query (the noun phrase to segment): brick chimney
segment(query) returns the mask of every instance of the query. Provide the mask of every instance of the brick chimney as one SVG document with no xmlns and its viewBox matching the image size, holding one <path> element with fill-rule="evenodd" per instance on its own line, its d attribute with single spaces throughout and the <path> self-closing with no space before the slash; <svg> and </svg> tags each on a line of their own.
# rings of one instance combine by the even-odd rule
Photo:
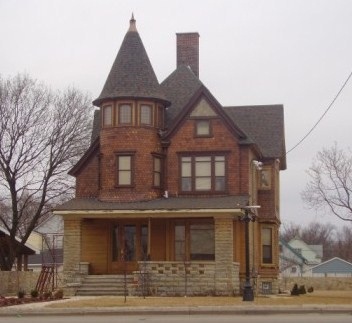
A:
<svg viewBox="0 0 352 323">
<path fill-rule="evenodd" d="M 189 33 L 177 33 L 177 68 L 181 65 L 185 65 L 190 67 L 194 74 L 199 78 L 199 33 L 195 32 Z"/>
</svg>

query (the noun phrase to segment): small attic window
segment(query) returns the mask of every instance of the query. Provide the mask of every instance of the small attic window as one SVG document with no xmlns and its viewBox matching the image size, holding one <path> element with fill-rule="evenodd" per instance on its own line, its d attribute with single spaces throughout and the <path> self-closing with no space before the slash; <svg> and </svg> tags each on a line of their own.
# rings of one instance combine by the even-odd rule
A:
<svg viewBox="0 0 352 323">
<path fill-rule="evenodd" d="M 211 135 L 211 125 L 210 120 L 195 120 L 195 137 L 210 137 Z"/>
</svg>

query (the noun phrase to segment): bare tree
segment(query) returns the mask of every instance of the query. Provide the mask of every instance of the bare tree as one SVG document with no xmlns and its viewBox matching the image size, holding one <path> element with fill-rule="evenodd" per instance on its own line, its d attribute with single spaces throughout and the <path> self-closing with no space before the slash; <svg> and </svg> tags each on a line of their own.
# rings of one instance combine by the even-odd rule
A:
<svg viewBox="0 0 352 323">
<path fill-rule="evenodd" d="M 0 270 L 11 270 L 12 266 L 21 246 L 25 244 L 30 234 L 40 221 L 43 216 L 48 213 L 55 202 L 72 193 L 73 182 L 67 177 L 67 172 L 83 153 L 89 143 L 91 106 L 88 96 L 73 88 L 69 88 L 62 92 L 55 92 L 27 76 L 20 74 L 12 78 L 3 79 L 0 75 L 0 201 L 4 212 L 0 212 L 0 225 L 4 227 L 9 231 L 8 254 L 4 257 L 4 250 L 0 251 Z M 20 246 L 16 241 L 16 236 L 21 239 Z"/>
<path fill-rule="evenodd" d="M 323 210 L 324 209 L 345 221 L 352 221 L 352 202 L 351 198 L 352 190 L 352 155 L 345 152 L 337 147 L 336 142 L 335 145 L 328 149 L 324 149 L 318 153 L 315 160 L 309 169 L 308 172 L 310 179 L 302 195 L 303 200 L 312 208 Z"/>
<path fill-rule="evenodd" d="M 299 224 L 295 224 L 291 222 L 289 223 L 282 223 L 280 230 L 280 239 L 284 240 L 284 241 L 288 242 L 292 239 L 296 237 L 300 237 L 301 235 L 301 227 Z"/>
</svg>

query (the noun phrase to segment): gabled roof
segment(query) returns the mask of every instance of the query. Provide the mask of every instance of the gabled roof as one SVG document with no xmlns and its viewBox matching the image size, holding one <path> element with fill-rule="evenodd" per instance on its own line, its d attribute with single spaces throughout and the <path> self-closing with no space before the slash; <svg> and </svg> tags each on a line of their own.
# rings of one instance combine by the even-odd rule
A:
<svg viewBox="0 0 352 323">
<path fill-rule="evenodd" d="M 307 263 L 307 261 L 305 257 L 304 257 L 287 243 L 287 242 L 281 239 L 279 240 L 279 244 L 280 244 L 289 250 L 294 256 L 301 260 L 302 263 Z M 282 253 L 280 253 L 280 258 L 282 258 L 286 260 L 293 260 L 295 259 L 289 258 L 288 258 Z"/>
<path fill-rule="evenodd" d="M 224 110 L 229 115 L 233 122 L 239 126 L 258 146 L 264 158 L 276 158 L 280 159 L 280 165 L 281 169 L 286 169 L 286 156 L 285 147 L 284 120 L 283 105 L 255 105 L 253 106 L 241 106 L 225 107 Z"/>
<path fill-rule="evenodd" d="M 93 105 L 100 106 L 104 100 L 120 98 L 145 98 L 156 99 L 164 101 L 167 103 L 147 54 L 135 25 L 135 21 L 132 15 L 130 22 L 130 28 L 126 34 L 119 51 L 113 64 L 100 96 L 95 100 L 93 101 Z"/>
<path fill-rule="evenodd" d="M 23 253 L 21 254 L 33 254 L 41 252 L 33 246 L 27 242 L 22 246 L 21 252 Z M 0 238 L 9 238 L 10 234 L 10 232 L 5 228 L 1 226 L 0 227 Z M 18 244 L 22 243 L 20 238 L 16 236 L 15 239 Z M 1 243 L 5 243 L 6 245 L 6 241 L 3 240 Z"/>
<path fill-rule="evenodd" d="M 297 250 L 299 249 L 301 251 L 302 255 L 307 261 L 307 263 L 311 265 L 315 265 L 321 263 L 321 259 L 320 255 L 315 252 L 310 246 L 301 239 L 298 237 L 294 237 L 296 238 L 291 239 L 288 243 L 291 247 Z"/>
<path fill-rule="evenodd" d="M 206 99 L 206 100 L 217 115 L 222 118 L 224 124 L 233 134 L 239 140 L 241 144 L 255 144 L 248 137 L 229 117 L 224 111 L 221 105 L 206 87 L 202 84 L 193 94 L 182 108 L 178 111 L 178 115 L 174 117 L 172 121 L 164 138 L 169 139 L 179 126 L 187 117 L 190 113 L 196 104 L 202 99 Z"/>
<path fill-rule="evenodd" d="M 314 273 L 343 273 L 347 273 L 352 274 L 352 263 L 349 262 L 338 257 L 335 257 L 315 266 L 309 269 Z"/>
<path fill-rule="evenodd" d="M 167 108 L 166 119 L 166 128 L 170 128 L 172 126 L 175 119 L 190 100 L 203 84 L 190 68 L 184 65 L 180 65 L 177 69 L 166 78 L 161 84 L 161 86 L 167 98 L 172 104 Z"/>
</svg>

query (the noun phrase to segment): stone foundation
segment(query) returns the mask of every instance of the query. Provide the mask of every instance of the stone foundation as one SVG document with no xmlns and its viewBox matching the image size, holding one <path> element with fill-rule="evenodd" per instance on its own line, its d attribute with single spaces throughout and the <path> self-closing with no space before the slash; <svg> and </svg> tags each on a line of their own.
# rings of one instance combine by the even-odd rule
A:
<svg viewBox="0 0 352 323">
<path fill-rule="evenodd" d="M 141 272 L 135 272 L 135 284 L 136 290 L 135 294 L 140 294 L 142 289 L 147 290 L 149 295 L 168 296 L 193 296 L 224 295 L 229 296 L 239 294 L 239 263 L 233 263 L 230 275 L 223 275 L 221 279 L 216 273 L 216 266 L 215 262 L 198 262 L 198 261 L 184 262 L 168 261 L 158 262 L 149 261 L 140 263 Z M 229 291 L 228 281 L 231 281 L 231 291 Z"/>
</svg>

